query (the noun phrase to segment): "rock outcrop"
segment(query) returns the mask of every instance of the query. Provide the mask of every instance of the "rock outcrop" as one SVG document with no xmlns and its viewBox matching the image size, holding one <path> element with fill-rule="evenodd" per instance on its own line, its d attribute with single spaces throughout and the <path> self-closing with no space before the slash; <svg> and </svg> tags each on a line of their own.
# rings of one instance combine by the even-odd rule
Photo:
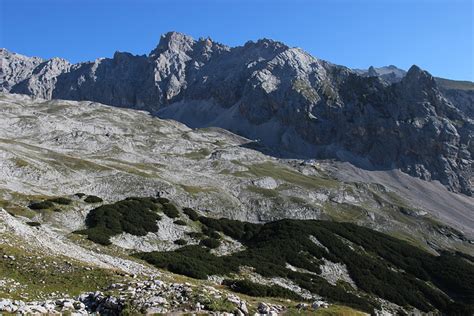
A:
<svg viewBox="0 0 474 316">
<path fill-rule="evenodd" d="M 399 169 L 426 180 L 438 180 L 452 190 L 472 195 L 472 168 L 474 149 L 472 140 L 474 131 L 468 96 L 440 88 L 439 82 L 428 73 L 413 65 L 407 73 L 393 66 L 356 71 L 315 58 L 299 48 L 291 48 L 281 43 L 266 39 L 231 48 L 206 38 L 195 40 L 183 34 L 171 32 L 162 36 L 158 45 L 147 57 L 118 52 L 113 57 L 72 65 L 61 59 L 43 60 L 36 58 L 29 58 L 2 50 L 1 79 L 0 84 L 2 91 L 27 94 L 49 99 L 89 100 L 117 106 L 146 110 L 161 117 L 179 120 L 193 127 L 218 126 L 250 138 L 258 139 L 263 145 L 274 148 L 279 155 L 288 157 L 333 158 L 348 161 L 368 169 Z"/>
</svg>

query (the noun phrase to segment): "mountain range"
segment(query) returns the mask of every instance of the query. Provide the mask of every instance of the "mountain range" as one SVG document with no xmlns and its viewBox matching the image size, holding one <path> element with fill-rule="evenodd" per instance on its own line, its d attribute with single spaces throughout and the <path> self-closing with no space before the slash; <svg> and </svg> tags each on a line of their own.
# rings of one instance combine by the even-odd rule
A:
<svg viewBox="0 0 474 316">
<path fill-rule="evenodd" d="M 291 48 L 282 43 L 267 39 L 247 42 L 243 46 L 229 47 L 206 38 L 196 40 L 182 33 L 171 32 L 163 34 L 157 46 L 147 55 L 138 56 L 117 51 L 112 58 L 99 58 L 94 61 L 74 64 L 59 58 L 45 60 L 35 57 L 27 57 L 1 49 L 0 88 L 3 92 L 23 94 L 46 99 L 87 100 L 120 107 L 145 110 L 162 118 L 174 119 L 192 127 L 220 127 L 253 140 L 248 146 L 281 158 L 332 159 L 348 162 L 365 170 L 386 170 L 399 169 L 408 174 L 428 181 L 437 180 L 454 192 L 473 195 L 473 114 L 474 86 L 472 82 L 462 82 L 433 77 L 426 71 L 414 65 L 406 72 L 393 66 L 354 70 L 316 58 L 299 48 Z"/>
</svg>

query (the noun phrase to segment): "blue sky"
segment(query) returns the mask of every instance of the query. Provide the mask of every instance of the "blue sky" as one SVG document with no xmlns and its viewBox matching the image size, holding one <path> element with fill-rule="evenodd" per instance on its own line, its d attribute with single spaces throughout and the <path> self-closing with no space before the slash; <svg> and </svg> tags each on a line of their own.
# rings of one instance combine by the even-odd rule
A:
<svg viewBox="0 0 474 316">
<path fill-rule="evenodd" d="M 209 36 L 214 40 L 233 46 L 264 37 L 282 41 L 291 46 L 299 46 L 317 57 L 354 68 L 366 68 L 371 65 L 379 66 L 393 64 L 405 69 L 416 64 L 437 76 L 474 81 L 474 48 L 473 29 L 474 9 L 472 0 L 306 0 L 193 0 L 158 1 L 142 0 L 0 0 L 0 46 L 19 53 L 47 58 L 58 56 L 76 62 L 111 56 L 116 50 L 145 55 L 155 47 L 161 34 L 173 30 L 186 33 L 196 38 Z"/>
</svg>

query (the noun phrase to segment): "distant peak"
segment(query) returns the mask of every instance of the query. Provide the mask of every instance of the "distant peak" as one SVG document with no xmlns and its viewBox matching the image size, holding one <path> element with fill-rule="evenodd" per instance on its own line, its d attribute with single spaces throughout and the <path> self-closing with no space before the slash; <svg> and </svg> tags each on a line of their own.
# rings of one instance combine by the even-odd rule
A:
<svg viewBox="0 0 474 316">
<path fill-rule="evenodd" d="M 195 42 L 195 41 L 192 37 L 180 32 L 168 32 L 160 36 L 160 40 L 158 46 L 150 53 L 150 57 L 151 56 L 157 55 L 164 51 L 169 50 L 174 52 L 190 50 Z"/>
<path fill-rule="evenodd" d="M 409 69 L 406 75 L 407 78 L 414 78 L 418 79 L 423 78 L 432 78 L 431 74 L 430 74 L 426 71 L 421 69 L 420 67 L 416 65 L 412 65 Z"/>
<path fill-rule="evenodd" d="M 375 77 L 379 76 L 379 74 L 375 68 L 374 66 L 370 66 L 368 69 L 367 74 L 369 77 Z"/>
<path fill-rule="evenodd" d="M 409 69 L 407 75 L 410 74 L 419 73 L 423 71 L 420 67 L 416 65 L 412 65 Z"/>
<path fill-rule="evenodd" d="M 256 41 L 249 41 L 245 43 L 244 47 L 252 47 L 250 46 L 265 48 L 282 48 L 286 49 L 290 47 L 281 42 L 266 38 L 263 38 Z"/>
<path fill-rule="evenodd" d="M 428 72 L 422 69 L 418 66 L 416 65 L 412 65 L 409 69 L 403 81 L 409 83 L 407 84 L 412 84 L 415 82 L 421 83 L 425 86 L 435 87 L 436 83 L 434 77 Z"/>
</svg>

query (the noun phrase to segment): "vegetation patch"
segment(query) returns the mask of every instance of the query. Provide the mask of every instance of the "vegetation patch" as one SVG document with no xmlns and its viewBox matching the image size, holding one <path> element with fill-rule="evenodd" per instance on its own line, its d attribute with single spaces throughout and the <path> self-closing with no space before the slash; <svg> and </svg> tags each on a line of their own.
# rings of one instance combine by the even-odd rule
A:
<svg viewBox="0 0 474 316">
<path fill-rule="evenodd" d="M 242 165 L 248 168 L 249 171 L 233 173 L 237 176 L 247 176 L 249 175 L 259 177 L 270 177 L 277 179 L 308 189 L 333 188 L 337 186 L 338 182 L 332 179 L 306 175 L 277 164 L 270 162 L 264 162 L 264 163 L 249 165 Z"/>
<path fill-rule="evenodd" d="M 0 286 L 0 298 L 18 299 L 30 301 L 35 300 L 45 300 L 48 295 L 53 293 L 65 293 L 73 297 L 84 292 L 103 289 L 113 283 L 123 281 L 123 277 L 112 271 L 104 269 L 87 267 L 74 261 L 65 260 L 61 257 L 50 257 L 30 252 L 26 252 L 16 247 L 12 247 L 4 244 L 0 246 L 0 273 L 2 279 L 12 279 L 22 285 L 16 287 L 8 288 Z M 10 256 L 14 256 L 15 260 L 9 260 L 1 259 L 5 255 Z M 32 260 L 32 256 L 37 259 Z"/>
<path fill-rule="evenodd" d="M 24 168 L 29 166 L 28 162 L 27 162 L 24 160 L 20 158 L 13 158 L 12 160 L 17 168 Z"/>
<path fill-rule="evenodd" d="M 185 221 L 181 220 L 176 220 L 175 219 L 174 224 L 182 226 L 186 226 L 187 225 Z"/>
<path fill-rule="evenodd" d="M 26 222 L 26 224 L 30 226 L 35 227 L 41 226 L 41 223 L 37 222 L 30 221 L 32 222 Z"/>
<path fill-rule="evenodd" d="M 153 198 L 130 198 L 115 203 L 100 206 L 90 211 L 86 219 L 86 224 L 88 228 L 77 232 L 88 236 L 88 239 L 100 244 L 107 245 L 111 244 L 110 237 L 126 232 L 138 236 L 143 236 L 150 232 L 155 232 L 158 230 L 157 221 L 162 218 L 156 212 L 161 208 L 157 200 Z"/>
<path fill-rule="evenodd" d="M 59 197 L 50 199 L 47 200 L 56 204 L 65 205 L 70 205 L 72 202 L 72 200 L 67 198 L 62 197 Z"/>
<path fill-rule="evenodd" d="M 220 297 L 222 298 L 212 299 L 208 298 L 203 302 L 205 306 L 209 311 L 218 312 L 218 314 L 223 313 L 233 313 L 236 309 L 235 305 L 226 298 Z"/>
<path fill-rule="evenodd" d="M 186 233 L 190 238 L 197 239 L 202 239 L 205 235 L 203 233 L 199 232 L 188 232 Z"/>
<path fill-rule="evenodd" d="M 227 286 L 234 291 L 240 293 L 245 294 L 250 296 L 261 297 L 277 297 L 290 299 L 295 300 L 302 300 L 301 296 L 290 290 L 277 285 L 273 285 L 269 286 L 256 283 L 246 280 L 228 280 L 224 280 L 223 284 Z"/>
<path fill-rule="evenodd" d="M 195 194 L 204 193 L 213 192 L 217 191 L 215 189 L 211 187 L 211 188 L 196 186 L 181 185 L 181 186 L 186 192 L 195 195 Z"/>
<path fill-rule="evenodd" d="M 163 204 L 170 203 L 170 200 L 166 198 L 162 197 L 158 197 L 157 200 L 160 204 Z"/>
<path fill-rule="evenodd" d="M 183 213 L 189 217 L 192 221 L 197 221 L 199 218 L 199 216 L 197 212 L 191 208 L 189 208 L 185 207 L 184 209 L 183 207 Z"/>
<path fill-rule="evenodd" d="M 177 207 L 173 204 L 169 202 L 164 204 L 163 205 L 163 213 L 167 216 L 171 218 L 177 218 L 180 216 Z"/>
<path fill-rule="evenodd" d="M 205 148 L 201 148 L 200 150 L 192 152 L 186 153 L 184 156 L 187 158 L 195 160 L 200 160 L 205 158 L 211 154 L 211 152 L 209 149 Z"/>
<path fill-rule="evenodd" d="M 53 208 L 55 206 L 54 204 L 64 205 L 68 205 L 72 203 L 72 200 L 67 198 L 61 197 L 56 197 L 58 198 L 53 198 L 38 202 L 31 203 L 28 207 L 33 210 L 44 210 Z"/>
<path fill-rule="evenodd" d="M 213 238 L 208 238 L 201 240 L 200 244 L 207 247 L 211 249 L 214 249 L 219 247 L 221 243 L 220 240 Z"/>
<path fill-rule="evenodd" d="M 187 241 L 183 239 L 177 239 L 179 240 L 175 240 L 174 243 L 174 244 L 182 246 L 187 245 Z"/>
<path fill-rule="evenodd" d="M 353 224 L 311 220 L 282 220 L 261 225 L 225 219 L 213 219 L 200 216 L 199 220 L 203 225 L 203 232 L 220 232 L 239 241 L 246 247 L 243 251 L 220 257 L 213 255 L 209 248 L 210 238 L 201 241 L 201 246 L 186 246 L 174 251 L 162 252 L 138 253 L 137 256 L 160 268 L 164 268 L 173 272 L 205 280 L 209 275 L 227 275 L 239 272 L 239 268 L 244 266 L 253 268 L 255 272 L 267 278 L 278 277 L 289 279 L 302 288 L 322 296 L 333 302 L 338 302 L 371 313 L 379 304 L 367 295 L 357 296 L 349 289 L 340 283 L 332 285 L 318 275 L 323 258 L 333 262 L 345 264 L 352 279 L 361 291 L 388 300 L 401 306 L 412 306 L 426 312 L 436 309 L 446 313 L 452 310 L 471 310 L 474 299 L 474 266 L 466 259 L 455 254 L 443 254 L 435 256 L 396 238 Z M 319 246 L 311 240 L 309 236 L 313 236 L 325 246 Z M 251 286 L 247 283 L 237 284 L 244 291 Z M 255 294 L 260 295 L 268 290 L 259 288 Z M 287 268 L 288 264 L 302 270 L 295 271 Z M 347 241 L 351 242 L 355 247 L 349 246 Z"/>
<path fill-rule="evenodd" d="M 37 202 L 33 203 L 31 203 L 28 207 L 33 210 L 40 210 L 49 209 L 53 207 L 54 207 L 54 203 L 50 201 L 46 200 L 46 201 Z"/>
<path fill-rule="evenodd" d="M 104 201 L 99 197 L 92 195 L 90 195 L 88 196 L 83 200 L 87 203 L 95 204 L 96 203 L 100 203 Z"/>
<path fill-rule="evenodd" d="M 271 189 L 262 188 L 254 185 L 251 185 L 247 186 L 247 189 L 252 192 L 255 193 L 262 195 L 263 197 L 272 198 L 278 197 L 279 195 L 278 191 Z"/>
</svg>

